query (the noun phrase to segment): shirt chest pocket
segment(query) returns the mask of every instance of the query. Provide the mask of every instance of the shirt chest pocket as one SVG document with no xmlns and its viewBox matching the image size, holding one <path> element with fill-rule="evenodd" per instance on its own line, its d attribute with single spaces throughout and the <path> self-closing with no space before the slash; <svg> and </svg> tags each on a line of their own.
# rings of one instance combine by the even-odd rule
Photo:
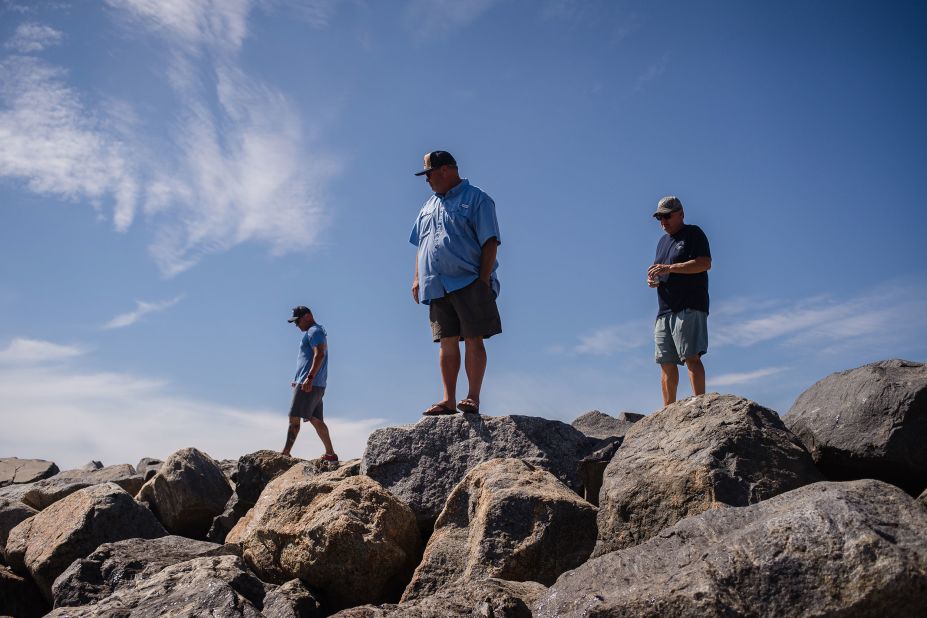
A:
<svg viewBox="0 0 927 618">
<path fill-rule="evenodd" d="M 469 223 L 474 210 L 473 205 L 462 203 L 445 209 L 446 216 L 450 223 L 457 225 L 465 225 Z"/>
</svg>

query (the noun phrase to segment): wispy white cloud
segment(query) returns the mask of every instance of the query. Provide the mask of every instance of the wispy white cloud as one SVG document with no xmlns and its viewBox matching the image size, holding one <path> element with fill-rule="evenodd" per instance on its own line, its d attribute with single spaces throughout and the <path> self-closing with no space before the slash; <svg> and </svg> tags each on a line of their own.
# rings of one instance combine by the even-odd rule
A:
<svg viewBox="0 0 927 618">
<path fill-rule="evenodd" d="M 25 365 L 61 361 L 84 355 L 87 350 L 81 346 L 56 344 L 51 342 L 26 338 L 14 338 L 4 349 L 0 349 L 0 363 L 12 365 Z"/>
<path fill-rule="evenodd" d="M 170 277 L 194 265 L 205 255 L 224 251 L 244 242 L 265 243 L 275 255 L 312 248 L 330 219 L 323 197 L 323 185 L 340 169 L 334 159 L 307 147 L 302 117 L 284 94 L 242 71 L 236 55 L 248 35 L 248 17 L 257 0 L 166 0 L 154 3 L 141 0 L 107 0 L 120 22 L 161 39 L 160 62 L 168 67 L 168 87 L 176 102 L 176 112 L 166 126 L 144 126 L 130 102 L 102 94 L 90 98 L 69 84 L 69 72 L 32 56 L 12 55 L 0 60 L 0 176 L 22 179 L 30 191 L 90 202 L 102 215 L 111 200 L 113 226 L 121 232 L 131 227 L 141 208 L 153 230 L 149 251 L 163 274 Z M 322 27 L 334 9 L 332 3 L 320 0 L 301 6 L 300 17 Z M 290 0 L 263 0 L 262 6 L 296 8 Z"/>
<path fill-rule="evenodd" d="M 785 370 L 783 367 L 770 367 L 747 372 L 740 372 L 723 374 L 716 376 L 708 376 L 707 383 L 710 388 L 725 386 L 739 385 L 756 381 L 762 378 L 777 374 Z"/>
<path fill-rule="evenodd" d="M 0 175 L 24 180 L 31 191 L 57 195 L 70 199 L 87 199 L 99 208 L 103 199 L 109 197 L 115 201 L 114 224 L 118 230 L 126 230 L 134 218 L 138 191 L 134 162 L 125 143 L 107 128 L 106 119 L 87 113 L 78 93 L 66 84 L 67 72 L 34 57 L 16 55 L 0 60 L 0 141 Z"/>
<path fill-rule="evenodd" d="M 36 23 L 28 22 L 19 25 L 16 30 L 12 38 L 5 43 L 5 47 L 23 53 L 29 53 L 41 51 L 46 48 L 57 44 L 63 39 L 63 33 L 49 26 Z"/>
<path fill-rule="evenodd" d="M 643 346 L 651 342 L 652 321 L 643 319 L 622 324 L 603 327 L 580 337 L 580 342 L 571 348 L 574 353 L 583 355 L 606 356 Z"/>
<path fill-rule="evenodd" d="M 136 301 L 136 306 L 135 310 L 117 315 L 101 327 L 104 329 L 113 329 L 126 327 L 136 323 L 146 315 L 162 311 L 175 305 L 183 298 L 179 296 L 169 300 L 158 302 L 153 302 Z"/>
<path fill-rule="evenodd" d="M 193 445 L 218 459 L 233 459 L 258 449 L 280 449 L 285 437 L 285 418 L 281 411 L 238 407 L 176 395 L 168 382 L 141 378 L 131 374 L 39 368 L 0 369 L 0 400 L 7 411 L 15 410 L 16 414 L 4 414 L 0 443 L 0 452 L 25 458 L 35 457 L 53 460 L 62 468 L 76 467 L 92 459 L 111 464 L 136 462 L 145 455 L 163 458 L 177 449 Z M 385 424 L 382 418 L 352 420 L 326 419 L 342 460 L 361 456 L 370 431 Z M 311 459 L 320 451 L 317 438 L 312 433 L 300 436 L 293 453 Z"/>
<path fill-rule="evenodd" d="M 642 90 L 647 84 L 660 78 L 665 72 L 669 64 L 670 52 L 664 52 L 661 57 L 646 67 L 637 80 L 633 89 L 636 92 Z"/>
</svg>

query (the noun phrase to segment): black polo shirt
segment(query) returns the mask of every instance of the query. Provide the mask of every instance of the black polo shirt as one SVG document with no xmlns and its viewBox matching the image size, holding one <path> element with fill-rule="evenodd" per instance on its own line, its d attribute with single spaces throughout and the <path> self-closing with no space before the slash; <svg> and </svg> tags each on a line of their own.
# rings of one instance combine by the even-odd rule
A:
<svg viewBox="0 0 927 618">
<path fill-rule="evenodd" d="M 659 285 L 657 289 L 659 306 L 658 316 L 678 312 L 684 309 L 694 309 L 709 313 L 708 272 L 696 274 L 685 274 L 671 273 Z M 654 264 L 673 264 L 686 262 L 699 257 L 711 257 L 708 239 L 701 229 L 694 225 L 684 225 L 675 235 L 665 234 L 658 242 Z"/>
</svg>

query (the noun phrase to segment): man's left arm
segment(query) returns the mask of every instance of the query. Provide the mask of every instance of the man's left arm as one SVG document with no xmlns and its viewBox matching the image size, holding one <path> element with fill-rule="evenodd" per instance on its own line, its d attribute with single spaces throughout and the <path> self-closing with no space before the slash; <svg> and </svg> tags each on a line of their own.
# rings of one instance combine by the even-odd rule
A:
<svg viewBox="0 0 927 618">
<path fill-rule="evenodd" d="M 495 210 L 495 203 L 487 194 L 482 199 L 477 206 L 473 222 L 474 230 L 481 247 L 479 278 L 489 285 L 497 256 L 498 247 L 501 243 L 498 223 Z"/>
<path fill-rule="evenodd" d="M 320 369 L 326 355 L 327 345 L 326 343 L 321 343 L 313 348 L 313 359 L 307 375 L 301 386 L 302 390 L 309 393 L 312 389 L 312 381 Z"/>
<path fill-rule="evenodd" d="M 496 259 L 499 242 L 496 237 L 491 237 L 482 245 L 480 265 L 480 279 L 489 286 L 490 284 L 491 276 Z"/>
</svg>

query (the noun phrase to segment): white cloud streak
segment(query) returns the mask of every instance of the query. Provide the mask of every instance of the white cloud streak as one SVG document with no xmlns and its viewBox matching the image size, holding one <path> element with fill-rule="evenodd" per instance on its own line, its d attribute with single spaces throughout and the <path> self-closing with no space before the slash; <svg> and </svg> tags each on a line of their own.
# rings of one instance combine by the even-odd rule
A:
<svg viewBox="0 0 927 618">
<path fill-rule="evenodd" d="M 770 367 L 747 372 L 743 372 L 722 374 L 714 377 L 709 375 L 707 382 L 708 386 L 714 388 L 714 387 L 739 385 L 754 382 L 762 378 L 777 374 L 785 370 L 783 367 Z"/>
<path fill-rule="evenodd" d="M 581 336 L 579 344 L 575 345 L 572 349 L 574 353 L 582 355 L 607 356 L 646 345 L 651 342 L 652 321 L 639 320 L 632 322 L 600 328 L 590 334 Z"/>
<path fill-rule="evenodd" d="M 84 355 L 87 351 L 83 347 L 72 345 L 63 345 L 45 341 L 26 338 L 14 338 L 5 349 L 0 350 L 0 364 L 21 365 L 28 365 L 38 363 L 57 362 Z"/>
<path fill-rule="evenodd" d="M 46 48 L 57 44 L 63 39 L 63 33 L 49 26 L 28 22 L 19 25 L 16 30 L 13 36 L 5 45 L 6 48 L 15 50 L 21 53 L 28 53 L 41 51 Z"/>
<path fill-rule="evenodd" d="M 127 327 L 136 323 L 146 315 L 162 311 L 174 306 L 183 298 L 179 296 L 169 300 L 158 302 L 152 302 L 136 301 L 136 306 L 135 310 L 117 315 L 101 327 L 104 329 L 114 329 Z"/>
<path fill-rule="evenodd" d="M 140 378 L 131 374 L 50 370 L 42 368 L 19 368 L 8 370 L 0 369 L 0 400 L 4 401 L 0 452 L 23 458 L 41 458 L 55 461 L 62 469 L 76 467 L 92 459 L 109 464 L 134 463 L 144 456 L 163 458 L 182 447 L 195 446 L 217 459 L 234 459 L 256 450 L 280 448 L 285 437 L 286 421 L 284 412 L 261 409 L 248 409 L 177 396 L 167 382 Z M 362 455 L 370 431 L 385 424 L 383 419 L 373 418 L 352 421 L 326 420 L 342 461 Z M 302 431 L 293 454 L 307 458 L 318 456 L 319 444 L 313 432 Z"/>
<path fill-rule="evenodd" d="M 406 21 L 409 28 L 419 40 L 427 40 L 441 37 L 467 26 L 475 21 L 497 4 L 500 0 L 411 0 L 406 9 Z"/>
</svg>

